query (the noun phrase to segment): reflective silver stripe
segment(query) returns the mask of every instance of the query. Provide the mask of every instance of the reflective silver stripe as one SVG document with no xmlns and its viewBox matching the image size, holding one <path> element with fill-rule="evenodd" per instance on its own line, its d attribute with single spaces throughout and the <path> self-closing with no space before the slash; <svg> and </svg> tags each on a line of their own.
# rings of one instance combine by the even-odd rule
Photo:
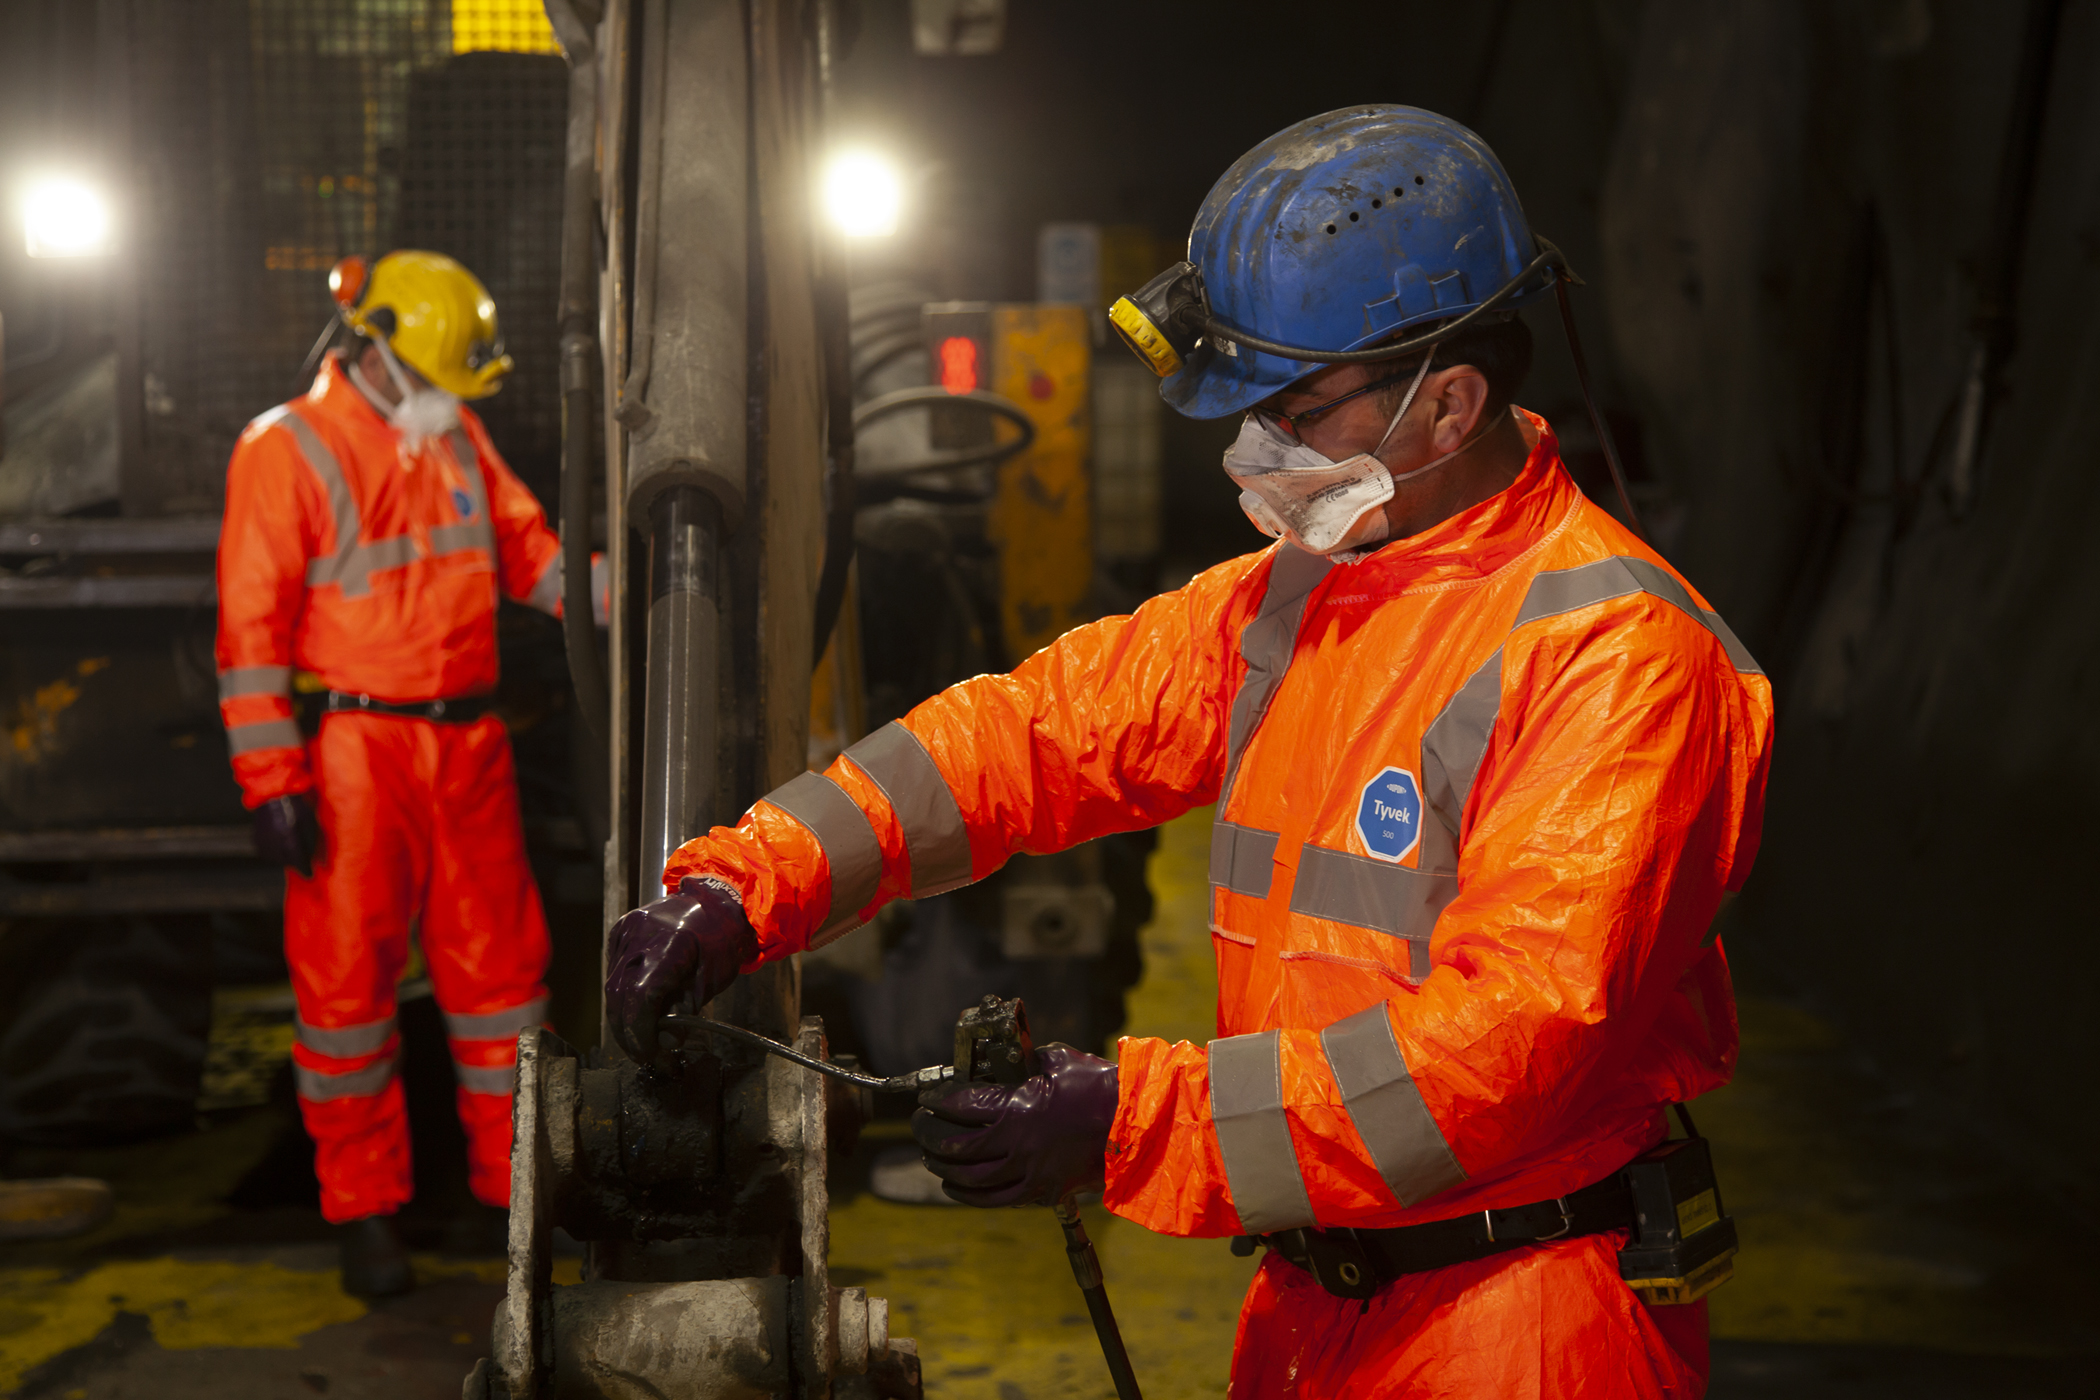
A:
<svg viewBox="0 0 2100 1400">
<path fill-rule="evenodd" d="M 1213 826 L 1210 854 L 1209 879 L 1212 885 L 1255 898 L 1266 898 L 1270 891 L 1274 871 L 1273 858 L 1280 834 L 1216 819 Z"/>
<path fill-rule="evenodd" d="M 455 1061 L 453 1066 L 457 1083 L 471 1093 L 508 1096 L 514 1092 L 516 1077 L 516 1066 L 474 1066 Z"/>
<path fill-rule="evenodd" d="M 1409 940 L 1409 977 L 1418 982 L 1430 973 L 1429 940 L 1441 911 L 1458 894 L 1457 874 L 1422 870 L 1309 844 L 1302 846 L 1289 905 L 1291 912 L 1366 928 Z"/>
<path fill-rule="evenodd" d="M 371 575 L 374 571 L 405 566 L 421 556 L 415 537 L 406 534 L 360 543 L 361 515 L 341 463 L 314 428 L 290 408 L 282 406 L 255 420 L 262 425 L 283 427 L 290 433 L 301 454 L 327 492 L 336 528 L 335 553 L 309 561 L 305 580 L 310 588 L 336 583 L 345 598 L 369 596 Z M 476 518 L 454 525 L 436 527 L 429 532 L 434 556 L 469 548 L 487 549 L 494 556 L 494 536 L 487 509 L 486 492 L 471 444 L 461 433 L 447 435 L 456 459 L 461 462 Z"/>
<path fill-rule="evenodd" d="M 462 429 L 455 429 L 445 436 L 448 447 L 461 470 L 472 505 L 471 517 L 458 523 L 433 528 L 430 532 L 433 558 L 468 549 L 481 549 L 487 551 L 493 563 L 495 556 L 495 536 L 487 499 L 486 484 L 479 467 L 479 457 L 470 439 Z"/>
<path fill-rule="evenodd" d="M 819 774 L 805 772 L 762 799 L 788 813 L 812 832 L 825 853 L 831 876 L 832 896 L 828 916 L 810 940 L 817 947 L 857 926 L 860 911 L 875 895 L 882 871 L 882 851 L 867 816 L 836 784 Z"/>
<path fill-rule="evenodd" d="M 1213 1040 L 1208 1047 L 1210 1097 L 1214 1128 L 1227 1174 L 1229 1191 L 1244 1228 L 1251 1234 L 1313 1226 L 1316 1222 L 1283 1109 L 1279 1032 L 1272 1031 Z"/>
<path fill-rule="evenodd" d="M 1503 653 L 1499 648 L 1465 683 L 1423 733 L 1422 775 L 1425 800 L 1452 839 L 1459 835 L 1465 808 L 1500 711 Z M 1718 614 L 1701 608 L 1677 578 L 1651 562 L 1623 555 L 1534 577 L 1511 629 L 1641 591 L 1670 603 L 1708 628 L 1721 643 L 1737 672 L 1762 675 L 1761 669 Z M 1423 869 L 1455 869 L 1455 842 L 1441 840 L 1434 826 L 1424 829 Z"/>
<path fill-rule="evenodd" d="M 1446 839 L 1430 846 L 1437 829 L 1425 823 L 1424 844 L 1420 862 L 1425 868 L 1455 869 L 1455 838 L 1460 831 L 1464 809 L 1500 711 L 1503 652 L 1500 648 L 1471 675 L 1426 729 L 1422 741 L 1423 799 L 1438 817 Z"/>
<path fill-rule="evenodd" d="M 1617 556 L 1594 563 L 1538 575 L 1532 582 L 1513 628 L 1541 618 L 1570 612 L 1606 600 L 1642 591 L 1669 603 L 1708 629 L 1721 644 L 1738 673 L 1764 674 L 1757 663 L 1719 614 L 1703 609 L 1679 580 L 1652 562 L 1631 557 Z"/>
<path fill-rule="evenodd" d="M 298 1043 L 317 1053 L 334 1058 L 349 1058 L 373 1054 L 383 1049 L 396 1032 L 396 1019 L 390 1016 L 376 1021 L 334 1028 L 315 1027 L 295 1017 L 295 1035 Z"/>
<path fill-rule="evenodd" d="M 229 754 L 236 756 L 265 749 L 284 747 L 302 747 L 304 741 L 296 722 L 289 717 L 230 726 L 226 730 Z"/>
<path fill-rule="evenodd" d="M 971 857 L 967 833 L 959 806 L 943 775 L 917 736 L 899 723 L 891 722 L 846 750 L 845 754 L 886 796 L 904 833 L 911 866 L 911 890 L 914 898 L 926 898 L 971 882 Z"/>
<path fill-rule="evenodd" d="M 1307 554 L 1287 544 L 1277 545 L 1264 598 L 1255 618 L 1241 632 L 1240 651 L 1249 669 L 1234 699 L 1228 723 L 1226 774 L 1219 792 L 1216 810 L 1224 812 L 1244 751 L 1280 686 L 1294 654 L 1297 633 L 1310 593 L 1333 567 L 1325 557 Z"/>
<path fill-rule="evenodd" d="M 328 497 L 335 527 L 336 553 L 309 561 L 306 578 L 310 587 L 326 582 L 343 581 L 346 595 L 352 591 L 350 583 L 342 577 L 358 547 L 362 518 L 341 464 L 312 426 L 287 406 L 280 406 L 256 420 L 286 429 L 309 468 L 320 481 Z M 368 591 L 360 577 L 358 592 Z"/>
<path fill-rule="evenodd" d="M 377 570 L 402 567 L 415 561 L 421 555 L 415 537 L 405 534 L 354 546 L 348 552 L 310 562 L 307 578 L 309 588 L 332 582 L 339 583 L 344 597 L 364 597 L 370 594 L 370 574 Z"/>
<path fill-rule="evenodd" d="M 231 668 L 218 672 L 219 699 L 223 701 L 259 695 L 290 696 L 292 668 L 288 666 L 263 665 Z"/>
<path fill-rule="evenodd" d="M 383 1092 L 396 1073 L 396 1061 L 390 1057 L 359 1069 L 340 1074 L 325 1073 L 294 1062 L 295 1087 L 298 1097 L 310 1102 L 326 1102 L 341 1098 L 374 1096 Z"/>
<path fill-rule="evenodd" d="M 524 601 L 529 606 L 551 616 L 555 615 L 563 594 L 565 568 L 563 555 L 559 552 L 553 555 Z"/>
<path fill-rule="evenodd" d="M 492 1012 L 472 1015 L 443 1011 L 448 1037 L 464 1040 L 513 1040 L 522 1030 L 539 1025 L 545 1020 L 548 1004 L 548 998 L 540 997 L 516 1006 Z"/>
<path fill-rule="evenodd" d="M 438 558 L 472 549 L 487 551 L 493 560 L 493 544 L 492 533 L 484 521 L 469 521 L 455 524 L 433 527 L 429 532 L 432 558 Z"/>
<path fill-rule="evenodd" d="M 1331 1025 L 1322 1032 L 1322 1047 L 1346 1108 L 1380 1174 L 1403 1206 L 1412 1206 L 1467 1179 L 1411 1077 L 1392 1030 L 1386 1006 L 1381 1003 Z"/>
</svg>

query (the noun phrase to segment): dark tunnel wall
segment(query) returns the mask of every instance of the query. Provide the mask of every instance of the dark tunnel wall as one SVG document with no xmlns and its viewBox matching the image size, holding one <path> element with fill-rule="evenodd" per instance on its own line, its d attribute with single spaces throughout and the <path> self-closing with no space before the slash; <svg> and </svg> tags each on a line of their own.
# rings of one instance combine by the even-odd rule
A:
<svg viewBox="0 0 2100 1400">
<path fill-rule="evenodd" d="M 2100 1152 L 2088 1063 L 2099 962 L 2089 887 L 2100 763 L 2091 717 L 2100 695 L 2100 566 L 2093 315 L 2100 286 L 2100 105 L 2086 76 L 2100 57 L 2100 12 L 2067 6 L 2040 130 L 2032 220 L 2018 257 L 2017 337 L 1980 457 L 1981 490 L 1964 512 L 1951 490 L 1953 427 L 1981 289 L 1992 283 L 1991 234 L 2027 7 L 2008 3 L 1650 5 L 1639 33 L 1601 207 L 1611 324 L 1622 371 L 1650 421 L 1657 459 L 1689 507 L 1673 554 L 1776 674 L 1782 713 L 1763 852 L 1730 943 L 1739 968 L 1818 995 L 1869 1032 L 1894 1076 L 1953 1105 L 2061 1185 L 2090 1184 Z"/>
</svg>

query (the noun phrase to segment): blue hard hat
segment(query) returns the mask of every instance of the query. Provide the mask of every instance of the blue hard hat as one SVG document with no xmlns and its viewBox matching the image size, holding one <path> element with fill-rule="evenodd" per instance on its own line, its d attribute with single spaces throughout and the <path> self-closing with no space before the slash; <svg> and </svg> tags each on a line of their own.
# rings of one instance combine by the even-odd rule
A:
<svg viewBox="0 0 2100 1400">
<path fill-rule="evenodd" d="M 1210 314 L 1219 321 L 1284 345 L 1345 352 L 1373 345 L 1408 327 L 1455 317 L 1475 308 L 1523 271 L 1538 252 L 1512 183 L 1486 142 L 1463 125 L 1421 109 L 1396 104 L 1349 107 L 1297 123 L 1262 142 L 1237 161 L 1208 193 L 1191 230 L 1188 257 L 1198 271 Z M 1207 420 L 1239 412 L 1321 366 L 1236 345 L 1219 346 L 1212 334 L 1161 385 L 1162 398 L 1186 416 Z M 1546 270 L 1502 304 L 1514 308 L 1552 285 Z"/>
</svg>

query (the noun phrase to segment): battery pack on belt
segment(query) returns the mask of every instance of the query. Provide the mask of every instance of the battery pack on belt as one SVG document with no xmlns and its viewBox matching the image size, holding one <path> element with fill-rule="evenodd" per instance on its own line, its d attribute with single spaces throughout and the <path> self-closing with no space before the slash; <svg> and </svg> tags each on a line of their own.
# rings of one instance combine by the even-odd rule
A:
<svg viewBox="0 0 2100 1400">
<path fill-rule="evenodd" d="M 1300 1229 L 1234 1240 L 1234 1253 L 1249 1254 L 1258 1241 L 1310 1273 L 1329 1294 L 1348 1299 L 1368 1299 L 1380 1288 L 1405 1275 L 1439 1269 L 1523 1247 L 1623 1229 L 1631 1236 L 1619 1253 L 1620 1274 L 1630 1287 L 1650 1304 L 1689 1304 L 1729 1279 L 1737 1246 L 1735 1223 L 1722 1211 L 1706 1139 L 1695 1135 L 1661 1143 L 1609 1177 L 1561 1198 L 1420 1225 L 1387 1229 Z"/>
<path fill-rule="evenodd" d="M 485 695 L 416 702 L 389 702 L 366 695 L 329 690 L 325 707 L 327 713 L 367 713 L 419 719 L 442 723 L 470 723 L 490 712 L 491 698 Z"/>
</svg>

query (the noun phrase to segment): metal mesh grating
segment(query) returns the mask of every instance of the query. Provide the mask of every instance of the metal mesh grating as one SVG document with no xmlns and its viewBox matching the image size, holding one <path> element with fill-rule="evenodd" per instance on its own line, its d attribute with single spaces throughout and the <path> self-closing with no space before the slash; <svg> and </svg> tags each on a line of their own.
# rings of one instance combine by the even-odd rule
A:
<svg viewBox="0 0 2100 1400">
<path fill-rule="evenodd" d="M 455 255 L 489 285 L 520 372 L 486 407 L 498 443 L 544 499 L 551 499 L 556 442 L 554 313 L 565 80 L 543 18 L 521 4 L 435 0 L 206 0 L 180 6 L 135 0 L 123 6 L 131 75 L 132 166 L 139 198 L 140 352 L 145 410 L 139 463 L 126 494 L 129 511 L 215 510 L 232 441 L 251 417 L 296 392 L 299 364 L 329 317 L 325 272 L 339 257 L 405 244 Z M 507 45 L 529 53 L 461 52 Z"/>
</svg>

